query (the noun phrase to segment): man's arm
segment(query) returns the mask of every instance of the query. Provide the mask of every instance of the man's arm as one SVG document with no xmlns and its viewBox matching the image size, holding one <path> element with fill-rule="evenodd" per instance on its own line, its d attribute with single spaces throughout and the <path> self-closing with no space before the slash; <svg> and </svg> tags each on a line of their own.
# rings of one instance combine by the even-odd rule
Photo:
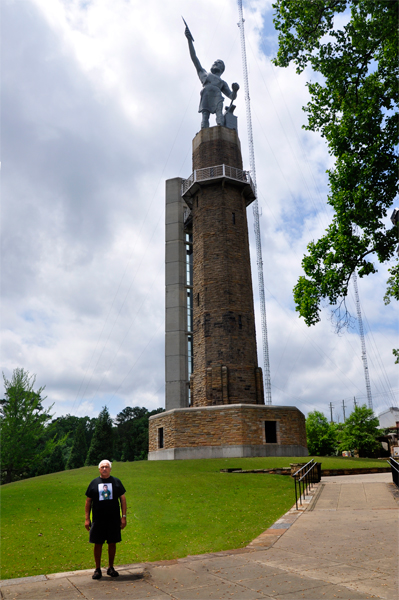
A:
<svg viewBox="0 0 399 600">
<path fill-rule="evenodd" d="M 120 495 L 120 500 L 122 511 L 121 525 L 121 529 L 125 528 L 127 523 L 126 518 L 127 505 L 125 496 L 124 493 L 121 497 Z"/>
<path fill-rule="evenodd" d="M 90 517 L 92 499 L 88 497 L 86 498 L 85 507 L 85 527 L 89 532 L 91 526 Z"/>
</svg>

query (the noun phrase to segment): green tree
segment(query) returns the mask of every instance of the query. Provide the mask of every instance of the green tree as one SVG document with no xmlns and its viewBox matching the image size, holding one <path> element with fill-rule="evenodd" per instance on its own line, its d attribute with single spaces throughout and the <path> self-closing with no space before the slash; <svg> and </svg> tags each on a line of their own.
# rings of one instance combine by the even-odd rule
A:
<svg viewBox="0 0 399 600">
<path fill-rule="evenodd" d="M 387 271 L 391 274 L 390 275 L 387 281 L 387 288 L 386 293 L 384 297 L 384 302 L 387 306 L 390 303 L 392 298 L 399 301 L 399 262 L 396 260 L 396 264 Z M 392 352 L 396 358 L 395 364 L 399 364 L 399 349 L 393 349 Z"/>
<path fill-rule="evenodd" d="M 357 449 L 360 457 L 364 457 L 374 452 L 380 445 L 377 439 L 380 433 L 378 429 L 379 425 L 378 418 L 375 418 L 372 410 L 364 406 L 357 406 L 345 422 L 340 437 L 340 442 L 339 449 L 342 451 L 349 451 Z"/>
<path fill-rule="evenodd" d="M 91 440 L 93 436 L 96 422 L 95 418 L 92 419 L 86 416 L 84 417 L 79 417 L 68 414 L 65 416 L 61 416 L 54 419 L 51 422 L 46 428 L 46 438 L 49 439 L 55 436 L 59 439 L 63 439 L 62 450 L 65 464 L 68 462 L 74 440 L 75 433 L 78 428 L 80 423 L 83 422 L 86 441 L 86 453 L 84 458 L 86 458 L 87 450 L 90 446 Z"/>
<path fill-rule="evenodd" d="M 42 393 L 45 388 L 41 386 L 37 391 L 33 391 L 36 377 L 22 368 L 15 368 L 11 380 L 7 380 L 3 373 L 5 392 L 5 398 L 0 401 L 1 464 L 2 482 L 9 483 L 14 480 L 27 477 L 32 469 L 41 464 L 46 457 L 50 455 L 58 444 L 54 438 L 50 439 L 43 443 L 46 423 L 52 419 L 50 412 L 53 405 L 44 410 L 42 403 L 46 398 L 42 398 Z"/>
<path fill-rule="evenodd" d="M 88 466 L 97 464 L 104 459 L 113 460 L 113 431 L 112 420 L 109 414 L 108 408 L 105 406 L 99 414 L 94 432 L 86 459 L 85 464 Z"/>
<path fill-rule="evenodd" d="M 116 428 L 116 451 L 117 459 L 123 461 L 146 460 L 148 453 L 148 430 L 149 426 L 148 422 L 150 416 L 163 412 L 164 409 L 157 409 L 153 411 L 149 411 L 144 407 L 127 407 L 117 415 L 115 420 Z"/>
<path fill-rule="evenodd" d="M 334 424 L 330 424 L 324 414 L 318 411 L 309 412 L 306 422 L 306 430 L 308 450 L 310 455 L 317 456 L 326 456 L 335 453 L 337 444 L 336 439 L 336 434 Z"/>
<path fill-rule="evenodd" d="M 294 289 L 295 308 L 310 326 L 320 321 L 320 306 L 325 298 L 335 307 L 334 313 L 338 329 L 350 322 L 350 316 L 345 303 L 351 275 L 357 270 L 360 278 L 378 271 L 373 261 L 385 262 L 392 259 L 397 241 L 396 227 L 386 228 L 384 220 L 397 194 L 398 184 L 398 156 L 395 148 L 398 142 L 399 63 L 398 58 L 398 0 L 277 0 L 273 5 L 275 12 L 274 24 L 279 33 L 279 49 L 274 62 L 277 66 L 286 67 L 293 61 L 299 74 L 309 65 L 318 76 L 307 84 L 311 99 L 304 109 L 308 116 L 307 130 L 320 131 L 328 145 L 329 153 L 335 157 L 335 166 L 328 171 L 330 192 L 327 200 L 334 210 L 334 216 L 324 235 L 318 241 L 311 241 L 302 263 L 305 275 L 300 277 Z M 346 12 L 346 25 L 338 27 L 336 16 Z M 398 286 L 398 267 L 392 273 Z"/>
<path fill-rule="evenodd" d="M 65 463 L 63 454 L 61 444 L 58 444 L 53 451 L 49 457 L 46 462 L 45 469 L 45 473 L 50 473 L 59 472 L 65 470 Z"/>
<path fill-rule="evenodd" d="M 80 418 L 80 420 L 75 433 L 71 450 L 66 467 L 67 470 L 79 468 L 84 466 L 87 454 L 86 432 L 86 428 L 84 420 Z"/>
</svg>

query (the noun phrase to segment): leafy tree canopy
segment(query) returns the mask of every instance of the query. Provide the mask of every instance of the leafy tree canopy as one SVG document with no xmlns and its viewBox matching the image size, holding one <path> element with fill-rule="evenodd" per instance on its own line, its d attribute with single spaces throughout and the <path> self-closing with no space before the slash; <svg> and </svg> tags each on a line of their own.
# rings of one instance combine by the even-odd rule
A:
<svg viewBox="0 0 399 600">
<path fill-rule="evenodd" d="M 155 414 L 161 413 L 165 409 L 157 409 L 153 411 L 149 411 L 144 407 L 125 407 L 117 416 L 115 420 L 117 427 L 116 435 L 115 454 L 117 459 L 123 461 L 146 460 L 148 453 L 148 439 L 149 417 Z"/>
<path fill-rule="evenodd" d="M 86 430 L 85 421 L 81 418 L 76 430 L 73 440 L 73 444 L 71 449 L 66 467 L 68 470 L 73 469 L 79 468 L 84 466 L 87 454 Z"/>
<path fill-rule="evenodd" d="M 389 214 L 398 189 L 398 158 L 396 150 L 398 139 L 399 64 L 398 59 L 398 0 L 277 0 L 273 5 L 275 12 L 274 24 L 279 33 L 279 50 L 274 62 L 277 66 L 286 67 L 293 61 L 299 74 L 309 65 L 319 76 L 307 84 L 311 99 L 304 109 L 308 116 L 307 130 L 319 131 L 326 140 L 330 154 L 335 156 L 335 167 L 328 171 L 330 192 L 327 200 L 334 210 L 333 220 L 320 240 L 310 242 L 302 264 L 305 275 L 300 277 L 294 289 L 296 309 L 310 327 L 320 321 L 320 309 L 323 299 L 338 307 L 335 311 L 338 327 L 346 325 L 350 317 L 345 304 L 350 277 L 357 268 L 360 278 L 378 271 L 372 260 L 384 262 L 392 259 L 397 241 L 396 227 L 385 228 L 384 220 Z M 388 292 L 398 286 L 398 267 L 391 270 Z M 339 27 L 336 22 L 347 22 Z"/>
<path fill-rule="evenodd" d="M 339 436 L 340 440 L 339 450 L 344 451 L 350 451 L 356 449 L 359 451 L 359 456 L 366 456 L 374 451 L 379 445 L 377 438 L 380 433 L 378 429 L 379 425 L 378 418 L 374 417 L 373 410 L 364 406 L 357 406 L 345 422 L 343 429 Z"/>
<path fill-rule="evenodd" d="M 1 460 L 2 481 L 7 483 L 25 476 L 37 465 L 53 452 L 58 442 L 53 438 L 43 442 L 46 423 L 52 419 L 50 412 L 53 405 L 44 410 L 42 403 L 45 398 L 41 398 L 44 387 L 34 390 L 36 376 L 21 368 L 15 368 L 11 380 L 7 380 L 3 373 L 5 392 L 5 398 L 0 401 Z"/>
<path fill-rule="evenodd" d="M 336 439 L 336 433 L 334 424 L 330 424 L 324 414 L 318 411 L 309 412 L 306 422 L 306 429 L 308 450 L 310 455 L 317 456 L 327 456 L 335 453 L 337 444 Z"/>
<path fill-rule="evenodd" d="M 46 434 L 48 437 L 52 437 L 56 434 L 58 438 L 65 437 L 64 451 L 67 455 L 67 459 L 68 459 L 71 448 L 73 444 L 75 432 L 76 432 L 81 422 L 83 422 L 86 441 L 87 446 L 89 447 L 93 436 L 97 419 L 86 416 L 84 417 L 78 417 L 74 415 L 67 414 L 67 415 L 58 417 L 52 420 L 50 424 L 46 428 Z"/>
<path fill-rule="evenodd" d="M 96 424 L 95 429 L 85 463 L 87 466 L 92 465 L 96 465 L 103 459 L 113 460 L 113 432 L 112 421 L 107 407 L 105 406 L 99 414 Z"/>
<path fill-rule="evenodd" d="M 399 262 L 396 260 L 396 264 L 387 271 L 391 274 L 390 275 L 387 281 L 387 289 L 386 293 L 384 297 L 384 302 L 386 305 L 390 303 L 392 298 L 399 301 Z M 399 349 L 393 349 L 392 352 L 396 359 L 394 364 L 399 364 Z"/>
<path fill-rule="evenodd" d="M 61 445 L 57 445 L 49 457 L 47 461 L 46 468 L 46 473 L 51 473 L 63 471 L 65 468 L 65 462 L 62 450 Z"/>
<path fill-rule="evenodd" d="M 118 427 L 123 425 L 134 419 L 140 418 L 149 414 L 149 411 L 144 407 L 127 407 L 117 414 L 115 419 L 115 423 Z"/>
</svg>

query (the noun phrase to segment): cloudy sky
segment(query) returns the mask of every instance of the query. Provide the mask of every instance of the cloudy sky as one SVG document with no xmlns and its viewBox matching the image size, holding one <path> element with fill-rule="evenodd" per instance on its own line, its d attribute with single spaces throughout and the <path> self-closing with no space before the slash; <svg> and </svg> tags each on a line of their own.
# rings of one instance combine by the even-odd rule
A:
<svg viewBox="0 0 399 600">
<path fill-rule="evenodd" d="M 237 5 L 236 0 L 146 0 L 3 0 L 2 9 L 3 182 L 2 191 L 2 370 L 8 379 L 17 366 L 37 375 L 37 385 L 46 385 L 47 404 L 54 403 L 53 413 L 96 416 L 105 404 L 113 417 L 126 406 L 144 406 L 150 409 L 164 406 L 164 180 L 191 174 L 191 141 L 201 126 L 198 105 L 200 84 L 188 54 L 181 14 L 188 21 L 200 61 L 208 69 L 217 57 L 226 61 L 225 81 L 238 81 L 242 88 L 236 104 L 245 168 L 249 167 Z M 318 408 L 329 417 L 329 403 L 334 405 L 334 418 L 342 420 L 342 399 L 349 414 L 355 396 L 359 403 L 367 402 L 358 326 L 337 336 L 330 321 L 330 308 L 324 307 L 320 324 L 309 329 L 295 312 L 292 296 L 308 241 L 319 238 L 332 216 L 325 199 L 328 191 L 326 171 L 333 163 L 320 136 L 300 129 L 306 118 L 301 108 L 308 100 L 305 82 L 312 74 L 296 75 L 293 68 L 277 69 L 270 64 L 278 44 L 272 23 L 271 0 L 244 1 L 244 10 L 262 240 L 273 404 L 295 405 L 305 413 Z M 397 370 L 390 350 L 397 345 L 396 307 L 383 305 L 387 267 L 380 265 L 378 274 L 359 281 L 374 408 L 377 414 L 398 402 Z M 257 280 L 251 207 L 248 212 L 255 288 Z M 263 364 L 257 289 L 255 289 L 260 364 Z M 349 304 L 355 317 L 356 311 L 352 293 Z"/>
</svg>

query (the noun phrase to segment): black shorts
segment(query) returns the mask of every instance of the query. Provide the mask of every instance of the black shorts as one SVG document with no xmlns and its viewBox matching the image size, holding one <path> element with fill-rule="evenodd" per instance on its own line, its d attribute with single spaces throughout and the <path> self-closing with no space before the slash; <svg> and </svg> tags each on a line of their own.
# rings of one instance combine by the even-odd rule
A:
<svg viewBox="0 0 399 600">
<path fill-rule="evenodd" d="M 117 521 L 112 521 L 104 522 L 98 521 L 92 523 L 90 530 L 89 542 L 96 544 L 102 544 L 106 541 L 108 544 L 121 542 L 121 533 L 120 520 Z"/>
</svg>

